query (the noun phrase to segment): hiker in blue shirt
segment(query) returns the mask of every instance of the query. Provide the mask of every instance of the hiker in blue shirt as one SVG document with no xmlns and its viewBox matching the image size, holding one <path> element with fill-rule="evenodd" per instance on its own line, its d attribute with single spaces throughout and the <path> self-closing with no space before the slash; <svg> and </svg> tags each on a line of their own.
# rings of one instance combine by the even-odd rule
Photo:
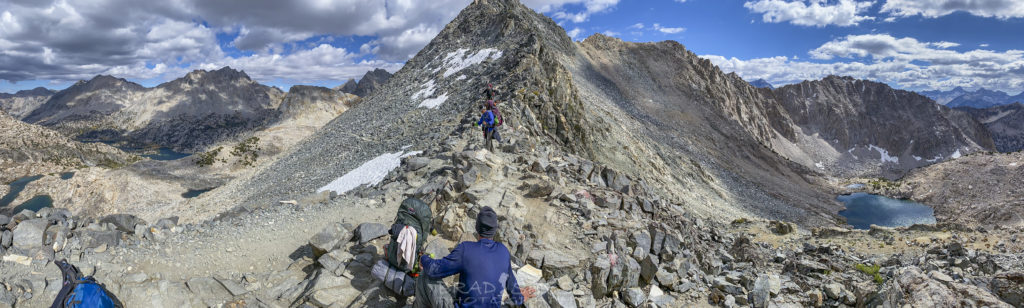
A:
<svg viewBox="0 0 1024 308">
<path fill-rule="evenodd" d="M 460 242 L 449 255 L 441 259 L 433 259 L 427 255 L 421 256 L 422 274 L 432 279 L 441 279 L 459 273 L 459 283 L 456 287 L 455 307 L 501 307 L 502 291 L 507 292 L 511 301 L 516 305 L 521 305 L 534 296 L 534 289 L 528 287 L 521 290 L 511 267 L 511 255 L 504 245 L 493 240 L 498 227 L 497 215 L 491 207 L 484 206 L 478 214 L 476 224 L 477 242 Z"/>
<path fill-rule="evenodd" d="M 493 152 L 493 145 L 492 140 L 497 140 L 500 144 L 501 138 L 497 130 L 497 126 L 500 125 L 499 119 L 494 112 L 495 106 L 493 101 L 487 101 L 487 103 L 483 109 L 481 118 L 474 124 L 482 127 L 483 136 L 485 140 L 485 146 Z"/>
</svg>

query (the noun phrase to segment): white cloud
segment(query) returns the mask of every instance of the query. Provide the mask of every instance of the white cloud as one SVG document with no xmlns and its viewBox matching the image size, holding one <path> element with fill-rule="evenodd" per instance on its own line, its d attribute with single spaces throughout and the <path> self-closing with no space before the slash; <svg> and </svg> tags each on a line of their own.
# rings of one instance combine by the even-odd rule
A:
<svg viewBox="0 0 1024 308">
<path fill-rule="evenodd" d="M 621 33 L 609 30 L 607 30 L 601 33 L 607 36 L 617 37 L 617 36 L 621 35 Z"/>
<path fill-rule="evenodd" d="M 574 28 L 574 29 L 567 31 L 568 36 L 574 40 L 578 38 L 582 31 L 582 29 L 578 28 Z"/>
<path fill-rule="evenodd" d="M 873 17 L 858 15 L 871 7 L 873 1 L 840 0 L 836 3 L 830 3 L 823 0 L 758 0 L 745 2 L 743 6 L 754 12 L 763 14 L 762 18 L 764 22 L 774 23 L 787 22 L 798 25 L 822 27 L 830 25 L 843 26 L 854 26 L 865 20 L 873 20 Z"/>
<path fill-rule="evenodd" d="M 629 29 L 642 29 L 646 26 L 642 23 L 637 23 L 629 27 Z"/>
<path fill-rule="evenodd" d="M 980 46 L 979 47 L 985 48 L 989 47 L 989 44 L 987 43 L 983 43 L 978 45 Z"/>
<path fill-rule="evenodd" d="M 701 56 L 710 60 L 724 71 L 736 73 L 748 80 L 763 78 L 776 85 L 796 83 L 805 80 L 815 80 L 830 75 L 847 75 L 857 78 L 881 81 L 897 87 L 915 90 L 946 88 L 961 86 L 970 88 L 983 87 L 1017 93 L 1024 87 L 1024 50 L 1009 50 L 1001 52 L 985 50 L 973 50 L 961 52 L 945 49 L 939 46 L 949 44 L 921 42 L 912 38 L 896 38 L 886 35 L 854 35 L 826 43 L 809 52 L 816 59 L 846 58 L 851 60 L 831 63 L 810 62 L 782 56 L 744 60 L 713 55 Z"/>
<path fill-rule="evenodd" d="M 681 27 L 662 27 L 660 24 L 656 23 L 653 26 L 654 29 L 660 32 L 668 34 L 674 34 L 679 33 L 685 31 L 685 28 Z"/>
<path fill-rule="evenodd" d="M 1020 50 L 1010 50 L 1002 53 L 985 50 L 974 50 L 963 52 L 944 49 L 951 44 L 960 45 L 948 42 L 939 42 L 935 43 L 921 42 L 913 38 L 898 38 L 885 34 L 870 34 L 866 35 L 852 35 L 828 42 L 808 53 L 814 58 L 826 60 L 838 57 L 843 58 L 870 57 L 876 60 L 890 59 L 900 61 L 921 61 L 936 64 L 948 65 L 973 63 L 978 65 L 987 64 L 999 65 L 1013 63 L 1020 60 L 1024 52 Z"/>
<path fill-rule="evenodd" d="M 553 17 L 557 19 L 570 21 L 576 23 L 584 22 L 588 20 L 590 15 L 605 12 L 612 9 L 618 4 L 620 0 L 522 0 L 523 3 L 529 7 L 539 11 L 543 13 L 547 13 L 551 12 Z M 584 9 L 578 12 L 572 13 L 565 10 L 566 5 L 582 5 Z"/>
<path fill-rule="evenodd" d="M 1001 19 L 1024 17 L 1024 1 L 1016 0 L 887 0 L 880 10 L 881 13 L 888 13 L 896 16 L 905 17 L 919 15 L 926 17 L 933 18 L 939 17 L 951 14 L 958 11 L 963 11 L 977 16 L 986 17 L 993 17 Z"/>
<path fill-rule="evenodd" d="M 960 44 L 958 43 L 949 42 L 945 41 L 940 41 L 942 42 L 934 42 L 929 45 L 944 49 L 960 46 Z"/>
<path fill-rule="evenodd" d="M 334 38 L 355 35 L 376 37 L 363 50 L 376 53 L 376 58 L 391 61 L 404 61 L 423 46 L 471 0 L 406 1 L 368 2 L 360 0 L 308 1 L 187 0 L 173 1 L 93 0 L 52 0 L 22 1 L 0 0 L 4 4 L 0 10 L 0 80 L 15 82 L 22 80 L 72 80 L 90 78 L 96 74 L 116 74 L 120 77 L 135 78 L 149 78 L 194 67 L 194 63 L 221 62 L 227 57 L 217 39 L 218 35 L 238 35 L 229 45 L 241 50 L 254 52 L 258 55 L 287 55 L 293 50 L 309 49 Z M 327 37 L 311 42 L 307 40 L 316 36 Z M 279 76 L 284 79 L 298 76 Z"/>
</svg>

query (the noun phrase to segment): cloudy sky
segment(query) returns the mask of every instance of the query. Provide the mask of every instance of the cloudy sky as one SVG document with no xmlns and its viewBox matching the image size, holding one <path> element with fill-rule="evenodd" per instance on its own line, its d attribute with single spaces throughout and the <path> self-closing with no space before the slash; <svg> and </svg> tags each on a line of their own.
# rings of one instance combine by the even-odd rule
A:
<svg viewBox="0 0 1024 308">
<path fill-rule="evenodd" d="M 105 73 L 151 86 L 179 77 L 191 70 L 228 66 L 245 71 L 256 80 L 287 89 L 292 84 L 336 85 L 378 66 L 394 72 L 432 38 L 471 0 L 172 0 L 150 1 L 125 0 L 0 0 L 0 93 L 42 86 L 59 90 L 78 80 Z M 911 90 L 987 87 L 1017 94 L 1024 89 L 1024 0 L 723 0 L 521 0 L 529 6 L 553 18 L 577 40 L 598 32 L 632 41 L 676 40 L 728 71 L 734 71 L 749 80 L 764 78 L 777 86 L 836 74 L 876 80 Z"/>
</svg>

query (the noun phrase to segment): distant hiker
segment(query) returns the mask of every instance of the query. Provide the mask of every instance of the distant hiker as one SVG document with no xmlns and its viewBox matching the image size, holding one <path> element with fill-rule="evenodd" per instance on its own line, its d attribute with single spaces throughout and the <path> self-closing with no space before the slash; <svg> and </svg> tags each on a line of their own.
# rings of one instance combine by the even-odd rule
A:
<svg viewBox="0 0 1024 308">
<path fill-rule="evenodd" d="M 479 121 L 474 124 L 480 126 L 481 126 L 484 139 L 485 139 L 485 145 L 489 150 L 493 152 L 493 145 L 492 140 L 497 140 L 500 144 L 501 138 L 500 134 L 496 131 L 496 120 L 494 113 L 491 109 L 485 107 L 482 111 L 481 110 L 482 115 Z"/>
<path fill-rule="evenodd" d="M 473 242 L 466 241 L 457 245 L 448 256 L 441 259 L 434 259 L 427 255 L 419 257 L 422 268 L 421 276 L 432 280 L 432 283 L 444 283 L 439 280 L 459 273 L 459 281 L 454 302 L 454 307 L 500 307 L 502 303 L 502 291 L 507 292 L 510 300 L 516 305 L 523 305 L 525 301 L 533 297 L 535 289 L 528 287 L 521 290 L 511 267 L 511 254 L 504 245 L 493 240 L 498 230 L 498 217 L 492 208 L 485 206 L 477 216 L 475 225 L 477 241 Z M 417 283 L 417 301 L 420 300 L 421 285 L 425 287 L 426 283 Z"/>
<path fill-rule="evenodd" d="M 492 84 L 488 83 L 486 88 L 483 93 L 487 100 L 492 101 L 490 100 L 495 100 L 495 96 L 497 96 L 497 91 L 493 88 Z"/>
<path fill-rule="evenodd" d="M 66 262 L 66 260 L 60 260 L 53 263 L 61 270 L 63 279 L 62 287 L 51 306 L 51 308 L 75 308 L 79 307 L 98 308 L 119 308 L 124 305 L 112 294 L 107 291 L 104 286 L 99 283 L 91 276 L 83 277 L 78 268 Z"/>
</svg>

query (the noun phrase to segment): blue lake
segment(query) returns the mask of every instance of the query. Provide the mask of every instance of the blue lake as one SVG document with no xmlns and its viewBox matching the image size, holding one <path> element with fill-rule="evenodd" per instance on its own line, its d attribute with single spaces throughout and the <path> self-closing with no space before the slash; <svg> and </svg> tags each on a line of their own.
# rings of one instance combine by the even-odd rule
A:
<svg viewBox="0 0 1024 308">
<path fill-rule="evenodd" d="M 18 213 L 26 209 L 34 211 L 32 212 L 37 212 L 43 208 L 52 207 L 53 203 L 53 199 L 48 195 L 37 195 L 30 199 L 17 206 L 13 209 L 12 214 Z"/>
<path fill-rule="evenodd" d="M 20 193 L 25 187 L 28 184 L 43 177 L 42 175 L 38 175 L 34 176 L 30 176 L 19 178 L 9 184 L 10 188 L 9 192 L 4 196 L 0 200 L 0 207 L 6 207 L 17 198 Z"/>
<path fill-rule="evenodd" d="M 20 194 L 24 189 L 26 185 L 43 177 L 42 175 L 37 175 L 35 176 L 29 176 L 20 178 L 14 181 L 9 184 L 10 189 L 9 192 L 0 199 L 0 208 L 8 207 Z M 11 214 L 15 214 L 25 209 L 36 211 L 45 207 L 51 207 L 53 203 L 52 198 L 48 195 L 38 195 L 12 208 Z M 60 177 L 64 178 L 63 172 Z"/>
<path fill-rule="evenodd" d="M 184 198 L 192 198 L 197 197 L 200 195 L 213 189 L 214 188 L 209 188 L 207 189 L 198 189 L 200 190 L 190 189 L 181 195 Z"/>
<path fill-rule="evenodd" d="M 68 180 L 74 177 L 75 172 L 62 172 L 64 173 L 60 173 L 60 178 L 63 180 Z"/>
<path fill-rule="evenodd" d="M 157 153 L 147 154 L 141 155 L 141 156 L 155 160 L 160 160 L 164 161 L 181 159 L 190 155 L 189 153 L 185 153 L 177 152 L 169 148 L 162 147 L 158 149 Z"/>
<path fill-rule="evenodd" d="M 847 223 L 858 229 L 868 229 L 871 224 L 889 227 L 909 226 L 915 224 L 932 224 L 936 223 L 933 209 L 925 205 L 910 201 L 893 199 L 882 196 L 865 193 L 853 193 L 855 194 L 837 196 L 837 200 L 845 204 L 846 208 L 838 213 L 847 219 Z"/>
</svg>

